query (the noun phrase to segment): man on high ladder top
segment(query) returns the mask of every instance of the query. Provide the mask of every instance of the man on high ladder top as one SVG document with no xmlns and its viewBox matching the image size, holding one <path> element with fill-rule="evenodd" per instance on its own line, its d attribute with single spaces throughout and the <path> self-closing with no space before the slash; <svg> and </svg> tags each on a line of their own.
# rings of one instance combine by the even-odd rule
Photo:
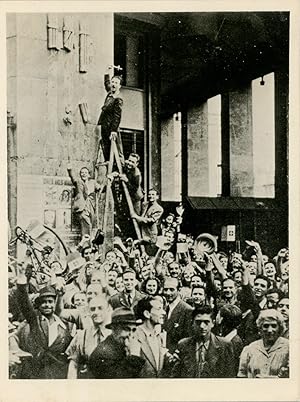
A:
<svg viewBox="0 0 300 402">
<path fill-rule="evenodd" d="M 111 65 L 108 68 L 108 73 L 104 77 L 104 83 L 106 91 L 108 92 L 103 106 L 102 107 L 97 127 L 99 132 L 100 142 L 104 156 L 105 162 L 109 162 L 111 139 L 115 139 L 121 161 L 123 161 L 123 150 L 121 138 L 119 131 L 118 132 L 122 114 L 123 100 L 120 95 L 120 91 L 122 82 L 122 76 L 118 75 L 114 75 L 111 79 L 109 72 L 114 68 L 122 71 L 121 67 L 115 67 Z M 96 163 L 99 164 L 99 149 Z"/>
</svg>

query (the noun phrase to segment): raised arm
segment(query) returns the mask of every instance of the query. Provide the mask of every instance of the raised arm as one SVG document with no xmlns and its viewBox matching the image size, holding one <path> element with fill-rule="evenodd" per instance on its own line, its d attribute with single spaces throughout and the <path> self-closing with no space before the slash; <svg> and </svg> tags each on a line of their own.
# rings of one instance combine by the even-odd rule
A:
<svg viewBox="0 0 300 402">
<path fill-rule="evenodd" d="M 23 263 L 22 265 L 18 265 L 17 272 L 17 301 L 21 311 L 24 317 L 30 325 L 36 320 L 36 315 L 33 307 L 29 299 L 27 288 L 27 279 L 25 273 L 25 267 Z"/>
<path fill-rule="evenodd" d="M 223 267 L 216 254 L 217 253 L 213 253 L 211 256 L 212 261 L 215 267 L 219 273 L 223 281 L 226 277 L 227 279 L 227 275 L 226 271 Z"/>
<path fill-rule="evenodd" d="M 281 276 L 282 270 L 282 266 L 286 259 L 287 259 L 288 253 L 288 249 L 284 248 L 278 252 L 276 260 L 276 267 L 277 275 L 280 276 Z"/>
<path fill-rule="evenodd" d="M 68 164 L 67 168 L 68 174 L 70 178 L 73 185 L 76 186 L 76 181 L 73 175 L 72 170 L 71 164 Z"/>
<path fill-rule="evenodd" d="M 165 252 L 165 251 L 159 248 L 155 256 L 154 261 L 154 268 L 157 276 L 160 280 L 164 280 L 164 279 L 166 275 L 163 271 L 162 266 L 162 259 Z"/>
<path fill-rule="evenodd" d="M 210 259 L 208 257 L 206 260 L 205 270 L 206 272 L 206 295 L 208 298 L 213 297 L 215 301 L 217 299 L 218 293 L 214 283 L 214 277 L 212 271 L 213 265 Z"/>
<path fill-rule="evenodd" d="M 255 253 L 257 257 L 257 275 L 259 275 L 263 274 L 263 270 L 264 266 L 263 261 L 263 257 L 262 253 L 261 248 L 258 242 L 253 242 L 253 246 L 255 250 Z"/>
<path fill-rule="evenodd" d="M 111 89 L 111 85 L 110 76 L 109 74 L 105 74 L 104 77 L 104 83 L 105 89 L 108 93 Z"/>
</svg>

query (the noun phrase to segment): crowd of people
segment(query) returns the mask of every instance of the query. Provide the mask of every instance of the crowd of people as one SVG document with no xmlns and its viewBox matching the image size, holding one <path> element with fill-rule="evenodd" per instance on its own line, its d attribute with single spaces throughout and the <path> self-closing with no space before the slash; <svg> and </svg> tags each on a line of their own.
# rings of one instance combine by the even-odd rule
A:
<svg viewBox="0 0 300 402">
<path fill-rule="evenodd" d="M 141 250 L 141 243 L 130 238 L 124 240 L 115 237 L 114 246 L 102 259 L 98 249 L 86 234 L 78 246 L 84 264 L 67 275 L 55 274 L 56 261 L 52 261 L 50 249 L 45 262 L 51 272 L 48 283 L 39 286 L 29 263 L 18 264 L 15 277 L 10 277 L 9 292 L 10 330 L 9 337 L 11 378 L 176 378 L 289 377 L 289 300 L 288 277 L 289 256 L 287 249 L 281 249 L 275 257 L 264 255 L 257 241 L 247 245 L 243 254 L 211 251 L 211 236 L 194 239 L 189 235 L 182 242 L 183 234 L 179 232 L 175 216 L 170 213 L 162 222 L 156 221 L 157 232 L 156 247 L 152 242 L 150 248 L 154 255 Z"/>
<path fill-rule="evenodd" d="M 141 173 L 138 167 L 140 156 L 132 152 L 125 162 L 118 128 L 120 123 L 123 102 L 120 96 L 121 78 L 114 76 L 110 82 L 106 76 L 107 95 L 99 120 L 102 151 L 105 161 L 96 163 L 97 166 L 110 164 L 111 172 L 107 172 L 107 183 L 101 186 L 84 166 L 77 178 L 73 176 L 71 164 L 67 168 L 74 188 L 73 212 L 78 214 L 82 237 L 76 250 L 81 262 L 71 268 L 70 260 L 66 269 L 62 269 L 62 262 L 57 260 L 52 248 L 44 247 L 40 269 L 45 273 L 43 283 L 38 281 L 38 271 L 31 265 L 30 256 L 20 256 L 14 274 L 9 275 L 9 361 L 11 378 L 38 379 L 79 378 L 250 378 L 289 377 L 289 249 L 281 249 L 276 256 L 264 255 L 257 241 L 248 242 L 243 253 L 217 251 L 219 246 L 214 236 L 205 233 L 195 238 L 181 231 L 183 207 L 179 205 L 174 213 L 163 209 L 159 202 L 159 193 L 154 189 L 149 189 L 146 202 L 142 203 Z M 93 239 L 93 223 L 97 207 L 97 193 L 104 191 L 108 182 L 124 182 L 132 203 L 131 208 L 119 190 L 115 195 L 116 225 L 119 231 L 110 248 L 104 252 L 101 244 L 106 235 L 104 229 L 101 241 Z M 122 171 L 114 169 L 110 145 L 115 141 L 120 156 Z M 129 228 L 132 221 L 138 226 L 140 237 Z"/>
</svg>

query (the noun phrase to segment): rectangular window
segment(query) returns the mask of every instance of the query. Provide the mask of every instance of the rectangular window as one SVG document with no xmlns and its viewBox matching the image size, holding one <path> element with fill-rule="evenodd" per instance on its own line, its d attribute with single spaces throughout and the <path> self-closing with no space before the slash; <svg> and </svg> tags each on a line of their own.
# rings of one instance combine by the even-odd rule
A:
<svg viewBox="0 0 300 402">
<path fill-rule="evenodd" d="M 122 66 L 123 86 L 142 89 L 144 88 L 144 63 L 145 51 L 144 36 L 136 34 L 121 34 L 115 33 L 114 54 L 114 64 Z"/>
<path fill-rule="evenodd" d="M 275 130 L 274 103 L 275 99 L 274 86 L 274 72 L 252 81 L 252 114 L 253 136 L 253 155 L 254 177 L 254 183 L 253 196 L 258 197 L 273 198 L 275 195 Z"/>
</svg>

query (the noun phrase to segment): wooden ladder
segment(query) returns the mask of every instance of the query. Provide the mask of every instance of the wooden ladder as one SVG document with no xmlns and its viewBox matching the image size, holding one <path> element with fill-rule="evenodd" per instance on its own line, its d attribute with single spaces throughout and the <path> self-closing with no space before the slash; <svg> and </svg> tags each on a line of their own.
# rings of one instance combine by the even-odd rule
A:
<svg viewBox="0 0 300 402">
<path fill-rule="evenodd" d="M 106 180 L 106 189 L 104 210 L 103 219 L 102 230 L 104 233 L 103 258 L 105 256 L 106 252 L 113 249 L 114 229 L 114 221 L 113 217 L 114 211 L 114 203 L 112 191 L 112 184 L 113 180 L 110 180 L 109 177 L 112 173 L 114 161 L 116 161 L 117 168 L 120 175 L 123 173 L 122 165 L 116 143 L 116 140 L 112 137 L 111 142 L 109 162 L 107 167 Z M 121 180 L 124 193 L 131 217 L 135 214 L 135 213 L 132 201 L 126 182 Z M 141 233 L 139 226 L 136 220 L 133 217 L 132 220 L 137 238 L 140 242 L 142 240 Z M 99 209 L 99 198 L 100 194 L 97 194 L 96 201 L 96 213 L 97 227 L 100 228 Z M 141 249 L 142 253 L 146 252 L 142 244 Z M 99 151 L 98 153 L 98 159 L 99 157 Z"/>
</svg>

